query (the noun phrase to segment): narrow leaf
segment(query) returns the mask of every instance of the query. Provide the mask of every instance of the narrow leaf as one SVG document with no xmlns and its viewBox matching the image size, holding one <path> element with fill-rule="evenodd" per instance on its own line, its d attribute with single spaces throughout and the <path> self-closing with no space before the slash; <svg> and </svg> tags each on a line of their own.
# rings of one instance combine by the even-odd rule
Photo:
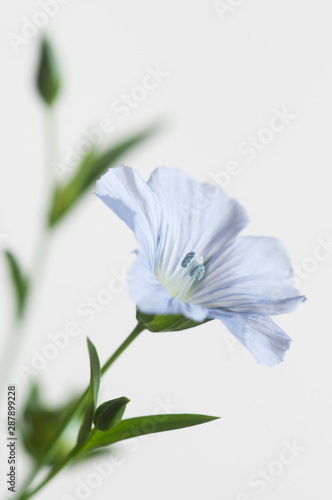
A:
<svg viewBox="0 0 332 500">
<path fill-rule="evenodd" d="M 90 379 L 89 394 L 88 401 L 83 420 L 80 430 L 77 442 L 77 445 L 81 446 L 88 438 L 91 432 L 91 428 L 95 411 L 97 405 L 97 401 L 100 383 L 101 374 L 100 369 L 100 363 L 98 355 L 95 347 L 91 341 L 87 339 L 89 353 L 90 363 Z"/>
<path fill-rule="evenodd" d="M 53 194 L 53 198 L 49 215 L 49 226 L 53 226 L 62 219 L 62 218 L 80 198 L 86 189 L 87 177 L 92 168 L 97 157 L 96 151 L 93 148 L 82 160 L 80 164 L 77 166 L 77 170 L 74 176 L 65 186 L 57 185 Z"/>
<path fill-rule="evenodd" d="M 18 262 L 13 253 L 8 250 L 4 252 L 9 268 L 10 274 L 16 297 L 16 302 L 17 314 L 19 318 L 23 313 L 28 290 L 28 279 L 24 275 L 20 267 Z"/>
<path fill-rule="evenodd" d="M 104 403 L 98 407 L 95 413 L 94 420 L 95 427 L 99 430 L 104 432 L 109 430 L 120 422 L 124 414 L 127 404 L 131 401 L 125 397 L 121 397 L 116 399 L 111 400 Z"/>
<path fill-rule="evenodd" d="M 98 431 L 92 432 L 90 439 L 82 448 L 79 452 L 84 453 L 94 449 L 110 445 L 120 441 L 142 435 L 180 429 L 209 422 L 219 418 L 220 417 L 192 414 L 166 414 L 162 415 L 155 415 L 139 417 L 123 420 L 107 432 Z"/>
<path fill-rule="evenodd" d="M 150 127 L 136 134 L 112 147 L 104 152 L 99 153 L 94 149 L 85 156 L 77 167 L 74 174 L 68 182 L 63 186 L 57 186 L 55 190 L 49 215 L 49 225 L 53 226 L 61 220 L 89 188 L 91 188 L 104 172 L 115 164 L 125 153 L 151 136 L 158 129 L 155 127 Z"/>
<path fill-rule="evenodd" d="M 44 38 L 41 44 L 40 59 L 37 74 L 37 87 L 42 98 L 46 103 L 46 104 L 51 106 L 57 96 L 60 88 L 60 75 L 57 63 L 52 46 L 48 40 Z"/>
</svg>

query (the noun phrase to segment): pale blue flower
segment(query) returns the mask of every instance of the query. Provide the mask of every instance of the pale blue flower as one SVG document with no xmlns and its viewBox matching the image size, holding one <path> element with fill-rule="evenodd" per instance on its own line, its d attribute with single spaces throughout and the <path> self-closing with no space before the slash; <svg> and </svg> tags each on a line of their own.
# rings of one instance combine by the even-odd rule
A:
<svg viewBox="0 0 332 500">
<path fill-rule="evenodd" d="M 99 180 L 96 194 L 124 221 L 135 234 L 139 245 L 137 256 L 129 275 L 129 291 L 139 311 L 149 315 L 179 315 L 195 322 L 203 322 L 209 319 L 219 319 L 249 350 L 259 363 L 271 366 L 283 360 L 285 351 L 289 348 L 291 340 L 269 317 L 292 311 L 306 298 L 299 295 L 292 282 L 292 273 L 287 253 L 279 241 L 273 238 L 238 236 L 249 220 L 243 207 L 217 187 L 207 183 L 201 184 L 192 179 L 181 170 L 162 167 L 155 170 L 147 184 L 135 169 L 122 166 L 110 170 Z"/>
</svg>

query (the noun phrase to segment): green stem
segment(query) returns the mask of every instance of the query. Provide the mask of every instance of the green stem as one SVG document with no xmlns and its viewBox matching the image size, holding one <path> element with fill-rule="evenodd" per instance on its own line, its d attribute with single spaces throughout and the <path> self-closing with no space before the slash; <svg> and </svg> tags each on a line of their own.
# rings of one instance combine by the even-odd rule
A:
<svg viewBox="0 0 332 500">
<path fill-rule="evenodd" d="M 0 364 L 1 369 L 0 378 L 0 394 L 4 389 L 6 381 L 16 363 L 16 360 L 22 347 L 22 337 L 26 321 L 31 308 L 32 299 L 39 279 L 42 275 L 48 252 L 50 233 L 47 225 L 47 221 L 43 222 L 43 226 L 40 233 L 39 239 L 36 245 L 30 268 L 29 285 L 22 313 L 14 318 L 12 328 L 8 335 L 6 344 Z M 56 130 L 55 116 L 53 108 L 46 108 L 45 113 L 45 165 L 44 190 L 48 193 L 52 193 L 53 187 L 53 177 L 50 173 L 51 165 L 55 158 Z"/>
<path fill-rule="evenodd" d="M 52 444 L 48 449 L 44 456 L 40 461 L 27 479 L 22 488 L 22 492 L 17 498 L 17 500 L 26 500 L 30 498 L 53 478 L 56 474 L 62 470 L 75 454 L 76 450 L 76 447 L 58 464 L 51 470 L 46 478 L 35 488 L 33 490 L 27 491 L 29 487 L 44 466 L 46 466 L 53 457 L 59 441 L 64 432 L 74 417 L 82 407 L 88 395 L 89 387 L 83 393 L 72 410 L 63 423 L 57 433 Z M 135 328 L 125 340 L 105 363 L 100 371 L 102 376 L 124 351 L 138 336 L 145 328 L 142 323 L 138 322 Z"/>
<path fill-rule="evenodd" d="M 141 322 L 138 322 L 135 328 L 109 359 L 106 362 L 102 367 L 101 370 L 101 375 L 103 375 L 116 360 L 131 343 L 137 338 L 140 333 L 144 331 L 145 327 Z"/>
</svg>

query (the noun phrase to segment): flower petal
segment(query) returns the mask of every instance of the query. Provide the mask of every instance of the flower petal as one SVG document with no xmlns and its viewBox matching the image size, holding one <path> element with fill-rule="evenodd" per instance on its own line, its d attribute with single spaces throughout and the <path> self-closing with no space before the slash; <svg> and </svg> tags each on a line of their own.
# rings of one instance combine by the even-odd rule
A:
<svg viewBox="0 0 332 500">
<path fill-rule="evenodd" d="M 149 181 L 149 185 L 156 194 L 160 202 L 162 214 L 159 251 L 157 258 L 156 267 L 165 275 L 171 275 L 187 253 L 192 252 L 202 255 L 204 259 L 208 259 L 236 237 L 248 222 L 248 218 L 243 207 L 234 200 L 230 198 L 217 186 L 207 183 L 200 183 L 192 179 L 185 173 L 179 169 L 172 169 L 165 167 L 159 167 L 153 173 Z"/>
<path fill-rule="evenodd" d="M 153 267 L 156 248 L 158 239 L 160 212 L 160 207 L 151 189 L 136 170 L 125 166 L 117 168 L 111 168 L 97 183 L 97 190 L 95 194 L 124 221 L 135 234 L 138 242 L 151 267 Z"/>
<path fill-rule="evenodd" d="M 153 271 L 151 270 L 146 261 L 139 253 L 129 273 L 128 280 L 129 291 L 132 299 L 137 305 L 138 309 L 145 314 L 172 315 L 182 315 L 197 322 L 203 322 L 207 316 L 208 310 L 200 306 L 189 303 L 183 302 L 176 298 L 171 296 L 168 290 L 160 284 Z"/>
<path fill-rule="evenodd" d="M 291 340 L 282 329 L 275 324 L 268 316 L 261 314 L 255 314 L 247 315 L 230 313 L 218 310 L 209 310 L 209 317 L 219 319 L 223 322 L 235 337 L 243 344 L 244 344 L 259 363 L 266 366 L 273 366 L 284 360 L 285 353 L 290 347 Z"/>
<path fill-rule="evenodd" d="M 192 299 L 194 303 L 210 308 L 225 308 L 235 312 L 250 314 L 256 312 L 270 315 L 281 314 L 293 311 L 299 303 L 305 301 L 305 296 L 300 296 L 293 284 L 292 270 L 287 252 L 277 239 L 265 237 L 239 237 L 222 251 L 218 257 L 206 264 L 206 273 L 200 287 L 196 289 Z"/>
</svg>

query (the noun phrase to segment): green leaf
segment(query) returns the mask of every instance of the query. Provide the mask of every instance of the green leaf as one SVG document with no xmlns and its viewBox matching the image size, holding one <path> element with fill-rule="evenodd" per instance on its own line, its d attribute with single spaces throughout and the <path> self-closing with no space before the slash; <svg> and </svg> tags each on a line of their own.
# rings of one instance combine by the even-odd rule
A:
<svg viewBox="0 0 332 500">
<path fill-rule="evenodd" d="M 202 322 L 196 322 L 181 315 L 149 315 L 145 314 L 138 310 L 135 318 L 143 324 L 146 329 L 152 332 L 163 332 L 180 331 L 198 326 L 213 320 L 209 318 Z"/>
<path fill-rule="evenodd" d="M 125 153 L 151 136 L 158 129 L 155 127 L 150 127 L 136 134 L 112 147 L 104 152 L 100 153 L 93 149 L 85 156 L 77 167 L 71 179 L 64 185 L 58 185 L 55 190 L 49 216 L 49 226 L 53 226 L 61 220 L 76 203 L 87 190 L 95 184 L 95 183 L 108 168 L 113 166 Z"/>
<path fill-rule="evenodd" d="M 17 315 L 19 317 L 23 315 L 27 295 L 28 289 L 28 279 L 24 275 L 19 265 L 17 260 L 13 254 L 8 249 L 4 254 L 8 264 L 11 278 L 15 292 L 16 297 L 16 301 Z"/>
<path fill-rule="evenodd" d="M 94 420 L 95 427 L 99 430 L 104 432 L 108 430 L 118 424 L 121 420 L 124 414 L 127 404 L 131 401 L 125 397 L 121 397 L 116 399 L 111 400 L 104 403 L 98 407 L 95 413 Z"/>
<path fill-rule="evenodd" d="M 81 449 L 80 453 L 90 452 L 92 450 L 113 444 L 122 440 L 129 439 L 138 436 L 155 433 L 179 429 L 202 424 L 218 419 L 220 417 L 192 414 L 166 414 L 162 415 L 155 415 L 139 417 L 123 420 L 107 432 L 97 431 L 93 431 L 89 440 Z"/>
<path fill-rule="evenodd" d="M 91 428 L 95 411 L 97 405 L 97 401 L 100 383 L 101 374 L 99 358 L 95 347 L 91 341 L 87 339 L 89 353 L 90 363 L 90 381 L 88 401 L 80 431 L 78 436 L 77 445 L 80 446 L 87 440 L 91 432 Z"/>
<path fill-rule="evenodd" d="M 41 44 L 39 66 L 38 66 L 36 83 L 39 92 L 42 98 L 46 103 L 46 104 L 51 106 L 57 96 L 60 88 L 60 75 L 57 62 L 55 56 L 53 49 L 49 41 L 45 37 Z"/>
<path fill-rule="evenodd" d="M 91 171 L 96 160 L 96 152 L 93 148 L 82 160 L 78 167 L 74 177 L 73 176 L 65 186 L 57 185 L 55 188 L 48 219 L 50 228 L 61 220 L 80 198 L 87 188 L 87 180 L 88 172 Z"/>
</svg>

